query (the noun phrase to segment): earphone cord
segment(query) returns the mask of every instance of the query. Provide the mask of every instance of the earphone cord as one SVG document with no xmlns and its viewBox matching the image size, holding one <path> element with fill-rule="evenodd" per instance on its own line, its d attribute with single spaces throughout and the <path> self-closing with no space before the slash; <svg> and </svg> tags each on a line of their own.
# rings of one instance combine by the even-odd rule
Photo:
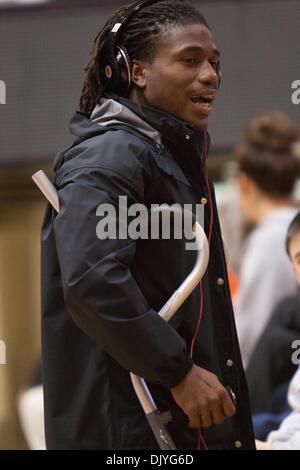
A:
<svg viewBox="0 0 300 470">
<path fill-rule="evenodd" d="M 212 197 L 208 178 L 207 161 L 208 153 L 207 138 L 207 134 L 205 131 L 204 137 L 204 141 L 203 158 L 205 174 L 205 184 L 207 189 L 209 201 L 210 216 L 209 229 L 208 242 L 210 246 L 212 236 L 213 222 L 213 212 Z M 194 335 L 191 344 L 189 354 L 190 357 L 193 358 L 194 348 L 196 338 L 199 332 L 203 316 L 203 291 L 202 280 L 200 283 L 200 312 Z M 202 433 L 201 427 L 199 427 L 198 432 L 198 437 L 197 450 L 209 450 L 203 436 Z"/>
</svg>

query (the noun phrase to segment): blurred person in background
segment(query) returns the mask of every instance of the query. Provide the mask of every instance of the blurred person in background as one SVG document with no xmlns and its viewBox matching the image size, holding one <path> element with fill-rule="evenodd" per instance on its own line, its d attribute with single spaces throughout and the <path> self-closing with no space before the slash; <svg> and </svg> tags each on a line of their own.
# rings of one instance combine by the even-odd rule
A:
<svg viewBox="0 0 300 470">
<path fill-rule="evenodd" d="M 270 348 L 269 355 L 275 350 L 276 359 L 272 368 L 272 375 L 281 374 L 276 368 L 282 369 L 284 365 L 288 371 L 292 365 L 295 370 L 300 362 L 300 295 L 299 294 L 289 299 L 289 306 L 287 302 L 285 312 L 282 303 L 281 319 L 278 317 L 277 328 L 271 330 L 272 332 L 267 342 Z M 288 389 L 288 402 L 290 410 L 284 420 L 282 420 L 282 414 L 275 414 L 264 417 L 266 424 L 273 424 L 273 431 L 266 436 L 267 444 L 259 443 L 259 449 L 298 450 L 300 450 L 300 368 L 298 367 L 293 377 Z M 300 285 L 300 213 L 298 213 L 291 223 L 288 230 L 286 242 L 286 248 L 289 256 L 299 285 Z M 278 358 L 277 348 L 279 348 L 280 355 Z M 281 348 L 285 342 L 285 349 Z M 256 436 L 264 439 L 265 437 Z M 280 424 L 280 428 L 276 430 Z"/>
<path fill-rule="evenodd" d="M 288 399 L 292 412 L 283 420 L 278 430 L 272 431 L 267 437 L 266 442 L 256 441 L 257 445 L 257 450 L 300 450 L 300 367 L 299 367 L 292 380 L 289 388 Z"/>
<path fill-rule="evenodd" d="M 287 400 L 287 394 L 290 382 L 296 370 L 298 364 L 296 360 L 292 360 L 292 353 L 300 338 L 300 294 L 299 289 L 296 293 L 285 298 L 279 303 L 266 326 L 264 331 L 259 340 L 247 368 L 247 376 L 256 438 L 265 439 L 268 433 L 277 428 L 286 415 L 290 413 L 291 409 Z M 300 213 L 298 213 L 289 226 L 286 238 L 286 250 L 291 262 L 299 286 L 300 284 Z"/>
<path fill-rule="evenodd" d="M 245 140 L 235 151 L 239 167 L 238 179 L 241 208 L 248 223 L 255 224 L 255 227 L 246 240 L 239 278 L 239 286 L 235 303 L 236 323 L 244 367 L 248 365 L 257 343 L 277 303 L 288 295 L 297 292 L 297 286 L 289 260 L 284 248 L 285 239 L 287 228 L 298 210 L 294 207 L 293 196 L 294 185 L 299 175 L 299 163 L 293 151 L 293 145 L 299 138 L 299 129 L 285 116 L 278 112 L 270 112 L 255 118 L 250 123 L 247 131 Z"/>
</svg>

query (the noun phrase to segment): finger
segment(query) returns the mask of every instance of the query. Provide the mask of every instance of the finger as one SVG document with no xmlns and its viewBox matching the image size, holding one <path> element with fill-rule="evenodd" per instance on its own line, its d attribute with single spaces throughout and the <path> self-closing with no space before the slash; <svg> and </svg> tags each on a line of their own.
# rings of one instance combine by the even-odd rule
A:
<svg viewBox="0 0 300 470">
<path fill-rule="evenodd" d="M 188 427 L 193 428 L 199 428 L 201 425 L 200 417 L 198 413 L 199 412 L 195 412 L 188 415 L 189 420 L 188 425 Z"/>
<path fill-rule="evenodd" d="M 220 424 L 224 422 L 225 417 L 224 413 L 223 408 L 220 403 L 217 403 L 212 406 L 211 413 L 213 419 L 213 423 L 216 424 Z"/>
<path fill-rule="evenodd" d="M 228 395 L 226 391 L 225 392 L 223 395 L 223 397 L 222 404 L 225 415 L 225 416 L 230 417 L 234 416 L 236 412 L 236 408 Z"/>
<path fill-rule="evenodd" d="M 200 426 L 206 428 L 212 426 L 213 422 L 213 419 L 210 410 L 207 408 L 202 408 L 200 411 Z"/>
</svg>

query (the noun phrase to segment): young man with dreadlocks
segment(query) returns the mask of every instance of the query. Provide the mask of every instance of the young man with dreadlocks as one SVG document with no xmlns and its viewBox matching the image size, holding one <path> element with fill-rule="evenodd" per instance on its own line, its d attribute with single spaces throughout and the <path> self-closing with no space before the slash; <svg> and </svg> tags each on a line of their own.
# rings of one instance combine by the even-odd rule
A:
<svg viewBox="0 0 300 470">
<path fill-rule="evenodd" d="M 129 371 L 144 377 L 160 410 L 171 410 L 173 420 L 168 426 L 178 449 L 196 449 L 200 441 L 210 449 L 255 449 L 247 393 L 236 334 L 226 271 L 226 266 L 213 189 L 207 178 L 206 159 L 208 148 L 208 120 L 219 84 L 219 55 L 211 31 L 202 15 L 190 4 L 182 0 L 142 1 L 122 8 L 110 18 L 95 40 L 80 103 L 81 112 L 75 114 L 70 126 L 75 143 L 56 157 L 54 184 L 58 191 L 60 207 L 59 215 L 48 205 L 42 232 L 42 257 L 43 361 L 46 437 L 48 449 L 159 449 L 132 386 Z M 129 204 L 141 203 L 148 207 L 154 203 L 205 204 L 205 229 L 210 242 L 210 262 L 205 277 L 168 324 L 156 314 L 193 267 L 194 253 L 174 251 L 173 241 L 152 240 L 97 239 L 96 232 L 99 219 L 97 209 L 100 204 L 113 204 L 118 210 L 119 196 L 126 196 Z M 226 390 L 229 386 L 236 396 L 236 409 Z"/>
</svg>

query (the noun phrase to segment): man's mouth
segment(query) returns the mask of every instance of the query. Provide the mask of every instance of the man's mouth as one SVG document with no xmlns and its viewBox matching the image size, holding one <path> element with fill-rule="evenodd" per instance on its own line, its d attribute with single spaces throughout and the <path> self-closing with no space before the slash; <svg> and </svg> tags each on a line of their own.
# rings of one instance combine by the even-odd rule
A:
<svg viewBox="0 0 300 470">
<path fill-rule="evenodd" d="M 210 113 L 212 109 L 212 104 L 214 100 L 215 96 L 215 94 L 213 94 L 209 95 L 209 94 L 202 95 L 198 94 L 200 95 L 194 95 L 191 97 L 191 101 L 196 105 L 198 109 L 202 111 L 206 114 Z"/>
</svg>

